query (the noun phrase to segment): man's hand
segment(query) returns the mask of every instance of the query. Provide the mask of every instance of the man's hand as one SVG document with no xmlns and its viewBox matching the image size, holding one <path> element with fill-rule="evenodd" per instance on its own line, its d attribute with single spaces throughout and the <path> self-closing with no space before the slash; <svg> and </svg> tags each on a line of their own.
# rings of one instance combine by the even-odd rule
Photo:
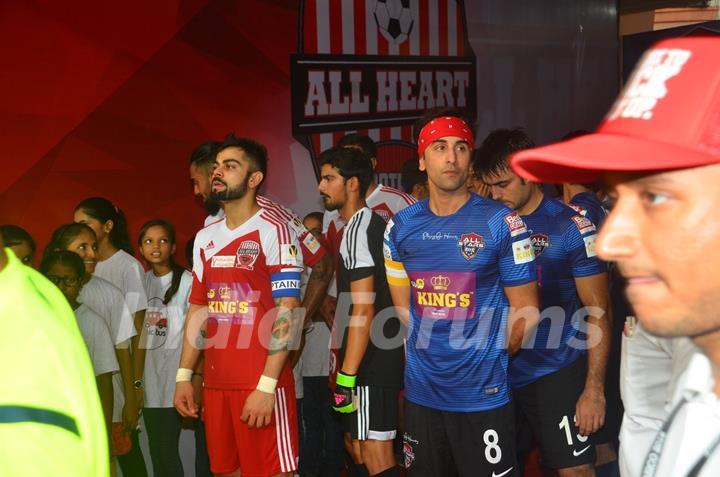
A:
<svg viewBox="0 0 720 477">
<path fill-rule="evenodd" d="M 190 381 L 180 381 L 176 383 L 175 395 L 173 403 L 180 416 L 197 418 L 199 407 L 195 400 L 194 391 L 193 386 Z"/>
<path fill-rule="evenodd" d="M 274 394 L 267 393 L 256 389 L 247 398 L 242 412 L 241 419 L 245 423 L 251 428 L 256 427 L 258 428 L 267 426 L 271 421 L 275 403 L 275 398 Z"/>
<path fill-rule="evenodd" d="M 326 295 L 321 304 L 318 311 L 322 317 L 329 329 L 332 329 L 332 325 L 333 326 L 337 302 L 336 298 L 329 295 Z"/>
<path fill-rule="evenodd" d="M 355 389 L 356 375 L 348 375 L 338 371 L 336 381 L 336 388 L 333 395 L 333 408 L 336 412 L 345 413 L 351 413 L 356 410 Z"/>
<path fill-rule="evenodd" d="M 587 386 L 576 403 L 576 417 L 580 435 L 584 436 L 588 436 L 600 429 L 604 423 L 605 418 L 606 404 L 603 390 L 598 388 Z"/>
</svg>

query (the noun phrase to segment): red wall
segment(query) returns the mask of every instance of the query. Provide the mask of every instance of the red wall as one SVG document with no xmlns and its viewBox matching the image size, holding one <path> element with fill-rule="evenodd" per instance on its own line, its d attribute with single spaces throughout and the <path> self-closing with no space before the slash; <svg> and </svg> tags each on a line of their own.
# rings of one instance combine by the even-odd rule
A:
<svg viewBox="0 0 720 477">
<path fill-rule="evenodd" d="M 180 246 L 198 229 L 204 215 L 201 206 L 193 199 L 187 173 L 189 155 L 195 145 L 210 138 L 220 138 L 230 130 L 267 144 L 270 158 L 269 178 L 264 187 L 280 200 L 293 205 L 300 198 L 290 161 L 292 139 L 289 103 L 289 54 L 296 49 L 297 4 L 293 1 L 252 1 L 165 0 L 154 2 L 78 2 L 68 3 L 47 1 L 2 3 L 0 12 L 0 56 L 4 59 L 0 82 L 0 131 L 3 155 L 0 179 L 0 223 L 13 223 L 28 229 L 42 248 L 56 226 L 72 220 L 73 207 L 85 197 L 100 195 L 110 198 L 127 213 L 132 238 L 143 221 L 159 215 L 177 224 Z M 310 159 L 302 148 L 292 148 L 296 157 L 303 169 L 311 169 Z"/>
</svg>

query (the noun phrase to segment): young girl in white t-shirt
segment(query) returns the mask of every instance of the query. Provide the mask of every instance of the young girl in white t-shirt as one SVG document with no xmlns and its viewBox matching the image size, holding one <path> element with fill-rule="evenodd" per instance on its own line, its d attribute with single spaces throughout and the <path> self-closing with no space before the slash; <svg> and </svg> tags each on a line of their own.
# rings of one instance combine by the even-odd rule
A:
<svg viewBox="0 0 720 477">
<path fill-rule="evenodd" d="M 140 229 L 138 242 L 141 255 L 151 268 L 145 275 L 145 288 L 148 302 L 142 334 L 146 337 L 145 382 L 145 406 L 144 413 L 155 477 L 184 475 L 178 447 L 182 424 L 181 418 L 173 406 L 176 373 L 179 365 L 183 336 L 185 317 L 188 307 L 188 299 L 192 283 L 191 274 L 172 259 L 176 249 L 174 227 L 168 222 L 158 218 L 145 223 Z"/>
<path fill-rule="evenodd" d="M 87 347 L 96 377 L 97 385 L 109 436 L 112 418 L 113 404 L 113 392 L 112 375 L 120 371 L 109 329 L 105 320 L 98 315 L 91 309 L 77 300 L 85 281 L 86 271 L 82 260 L 77 254 L 67 251 L 57 251 L 45 255 L 40 265 L 40 272 L 59 288 L 74 311 L 81 334 Z"/>
</svg>

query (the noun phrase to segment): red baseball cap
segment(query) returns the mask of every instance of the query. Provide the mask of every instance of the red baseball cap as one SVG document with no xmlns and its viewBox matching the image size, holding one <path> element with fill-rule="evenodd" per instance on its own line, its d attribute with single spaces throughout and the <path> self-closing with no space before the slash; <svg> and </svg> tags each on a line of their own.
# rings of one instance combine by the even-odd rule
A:
<svg viewBox="0 0 720 477">
<path fill-rule="evenodd" d="M 518 175 L 533 181 L 560 183 L 564 182 L 581 183 L 597 180 L 602 171 L 652 171 L 694 167 L 720 162 L 720 39 L 715 37 L 692 37 L 667 40 L 657 44 L 643 56 L 627 84 L 596 132 L 563 142 L 518 152 L 511 158 L 511 166 Z"/>
</svg>

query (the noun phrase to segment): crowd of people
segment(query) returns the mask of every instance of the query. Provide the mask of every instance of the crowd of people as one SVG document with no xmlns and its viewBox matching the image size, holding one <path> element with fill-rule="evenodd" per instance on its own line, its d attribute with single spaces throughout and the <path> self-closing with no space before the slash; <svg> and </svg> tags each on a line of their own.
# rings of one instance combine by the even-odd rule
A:
<svg viewBox="0 0 720 477">
<path fill-rule="evenodd" d="M 144 476 L 148 456 L 156 477 L 184 475 L 178 445 L 183 425 L 196 429 L 195 475 L 276 476 L 521 476 L 534 448 L 545 471 L 558 476 L 712 476 L 720 472 L 720 366 L 716 242 L 720 226 L 707 195 L 716 196 L 720 173 L 718 40 L 695 38 L 665 42 L 651 49 L 597 133 L 574 131 L 557 144 L 538 148 L 524 129 L 496 129 L 476 145 L 472 123 L 460 111 L 442 108 L 426 111 L 413 128 L 417 154 L 402 167 L 403 192 L 375 182 L 377 147 L 369 137 L 350 133 L 318 157 L 320 194 L 325 210 L 300 216 L 259 193 L 272 165 L 262 144 L 233 134 L 198 145 L 189 158 L 193 193 L 203 201 L 209 217 L 185 249 L 192 271 L 177 264 L 174 226 L 160 217 L 142 224 L 133 248 L 124 213 L 111 199 L 89 198 L 76 205 L 71 222 L 57 227 L 43 253 L 38 270 L 54 287 L 29 268 L 36 252 L 34 239 L 18 225 L 0 226 L 0 240 L 17 256 L 0 252 L 0 291 L 4 316 L 46 317 L 33 334 L 19 331 L 10 347 L 29 360 L 37 346 L 52 350 L 55 363 L 43 372 L 50 393 L 21 385 L 11 397 L 0 396 L 0 422 L 24 423 L 29 436 L 14 443 L 20 456 L 43 424 L 53 426 L 52 446 L 72 475 L 107 475 L 116 458 L 124 477 Z M 712 79 L 712 94 L 686 89 L 701 74 Z M 143 457 L 137 437 L 142 416 L 151 454 Z M 53 464 L 35 456 L 38 468 L 54 474 Z M 57 350 L 42 343 L 60 340 Z M 78 349 L 81 338 L 90 360 Z M 90 365 L 96 381 L 88 386 Z M 627 301 L 616 292 L 626 286 Z"/>
</svg>

